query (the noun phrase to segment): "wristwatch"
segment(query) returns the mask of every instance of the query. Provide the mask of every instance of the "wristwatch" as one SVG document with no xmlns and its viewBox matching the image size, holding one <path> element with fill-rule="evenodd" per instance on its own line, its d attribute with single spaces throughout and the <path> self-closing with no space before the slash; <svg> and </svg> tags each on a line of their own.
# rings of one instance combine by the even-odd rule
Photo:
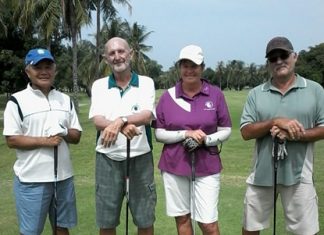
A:
<svg viewBox="0 0 324 235">
<path fill-rule="evenodd" d="M 127 117 L 123 116 L 124 117 L 121 117 L 122 122 L 123 120 L 123 126 L 127 125 L 128 124 L 128 120 Z"/>
</svg>

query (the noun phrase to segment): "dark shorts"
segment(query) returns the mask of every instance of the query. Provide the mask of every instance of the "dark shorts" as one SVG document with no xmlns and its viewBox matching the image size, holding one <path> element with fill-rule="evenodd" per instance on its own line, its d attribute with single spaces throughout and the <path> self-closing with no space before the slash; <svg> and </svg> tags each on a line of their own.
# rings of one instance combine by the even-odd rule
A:
<svg viewBox="0 0 324 235">
<path fill-rule="evenodd" d="M 96 152 L 96 220 L 99 228 L 116 228 L 120 223 L 120 214 L 126 189 L 126 161 L 116 161 L 112 160 L 104 154 Z M 155 208 L 157 199 L 154 178 L 154 169 L 152 153 L 150 151 L 149 153 L 130 159 L 129 182 L 129 208 L 132 214 L 134 224 L 139 228 L 147 228 L 153 225 L 155 218 Z"/>
</svg>

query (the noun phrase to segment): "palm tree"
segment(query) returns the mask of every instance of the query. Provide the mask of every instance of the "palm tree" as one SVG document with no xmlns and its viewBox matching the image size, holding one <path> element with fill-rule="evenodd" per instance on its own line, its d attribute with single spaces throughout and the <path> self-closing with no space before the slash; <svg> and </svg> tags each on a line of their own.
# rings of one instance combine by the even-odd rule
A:
<svg viewBox="0 0 324 235">
<path fill-rule="evenodd" d="M 18 24 L 25 34 L 32 34 L 38 38 L 41 42 L 43 39 L 49 50 L 51 46 L 51 39 L 53 35 L 58 33 L 62 27 L 61 23 L 62 9 L 59 0 L 54 1 L 48 0 L 34 0 L 18 1 L 16 0 L 14 18 Z"/>
<path fill-rule="evenodd" d="M 73 0 L 75 1 L 67 0 L 61 0 L 63 17 L 64 27 L 67 31 L 70 38 L 72 42 L 72 68 L 73 90 L 73 99 L 78 112 L 78 102 L 77 95 L 79 91 L 78 78 L 77 70 L 78 66 L 77 53 L 78 52 L 77 45 L 78 36 L 80 35 L 81 27 L 82 26 L 90 23 L 91 17 L 90 11 L 88 7 L 88 1 L 84 0 Z"/>
<path fill-rule="evenodd" d="M 94 75 L 95 75 L 97 71 L 96 60 L 94 60 L 94 59 L 96 55 L 96 46 L 89 41 L 85 40 L 81 40 L 78 45 L 79 51 L 79 56 L 80 62 L 78 66 L 78 74 L 80 78 L 80 81 L 81 87 L 84 87 L 89 97 L 91 94 L 91 87 L 94 80 Z"/>
<path fill-rule="evenodd" d="M 100 46 L 102 45 L 100 36 L 102 35 L 100 34 L 101 28 L 101 12 L 103 12 L 103 17 L 104 21 L 108 20 L 113 19 L 115 18 L 117 14 L 117 10 L 115 9 L 113 5 L 112 0 L 93 0 L 94 1 L 89 1 L 93 3 L 91 7 L 92 9 L 95 5 L 96 11 L 96 21 L 97 25 L 96 34 L 96 64 L 97 66 L 96 79 L 99 78 L 99 74 L 100 56 Z M 125 5 L 127 6 L 130 13 L 132 8 L 130 4 L 127 0 L 113 0 L 115 2 L 119 4 Z"/>
<path fill-rule="evenodd" d="M 109 19 L 111 20 L 105 22 L 101 30 L 100 35 L 100 47 L 103 51 L 104 44 L 106 43 L 106 41 L 114 37 L 119 37 L 127 39 L 129 38 L 129 24 L 126 20 L 122 21 L 121 18 L 117 17 L 118 18 Z"/>
<path fill-rule="evenodd" d="M 72 43 L 72 68 L 73 90 L 73 96 L 76 108 L 78 109 L 77 94 L 79 90 L 78 84 L 77 67 L 77 42 L 80 32 L 82 26 L 90 23 L 91 19 L 90 11 L 88 7 L 88 0 L 83 0 L 27 0 L 23 1 L 18 1 L 15 16 L 19 24 L 24 30 L 26 32 L 32 32 L 36 28 L 36 32 L 39 31 L 38 37 L 44 39 L 48 48 L 50 49 L 51 43 L 51 39 L 54 34 L 61 33 L 68 36 Z"/>
<path fill-rule="evenodd" d="M 0 0 L 0 37 L 2 33 L 5 36 L 7 36 L 7 27 L 4 21 L 4 17 L 6 12 L 5 12 L 6 10 L 5 6 L 8 6 L 11 1 L 5 0 Z"/>
<path fill-rule="evenodd" d="M 132 66 L 135 71 L 139 73 L 146 73 L 145 62 L 145 61 L 149 60 L 149 57 L 144 53 L 151 50 L 153 46 L 148 46 L 144 44 L 144 43 L 153 31 L 146 32 L 146 27 L 141 25 L 138 25 L 136 21 L 132 26 L 128 28 L 128 40 L 129 44 L 133 51 Z"/>
<path fill-rule="evenodd" d="M 224 63 L 225 62 L 221 61 L 216 65 L 215 73 L 216 77 L 216 80 L 218 76 L 218 80 L 220 89 L 222 89 L 222 80 L 224 76 Z"/>
</svg>

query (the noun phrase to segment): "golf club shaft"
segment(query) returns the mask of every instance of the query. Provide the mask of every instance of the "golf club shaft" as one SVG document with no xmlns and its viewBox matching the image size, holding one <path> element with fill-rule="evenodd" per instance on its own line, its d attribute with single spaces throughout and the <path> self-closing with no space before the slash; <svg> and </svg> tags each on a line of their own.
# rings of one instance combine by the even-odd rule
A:
<svg viewBox="0 0 324 235">
<path fill-rule="evenodd" d="M 58 159 L 58 146 L 54 146 L 54 219 L 53 230 L 53 234 L 56 235 L 57 233 L 57 177 Z"/>
<path fill-rule="evenodd" d="M 274 189 L 273 200 L 274 205 L 273 218 L 273 235 L 276 235 L 276 207 L 277 189 L 277 177 L 278 159 L 279 141 L 278 137 L 275 137 L 274 140 L 274 157 L 273 155 L 274 167 L 274 186 L 273 185 Z"/>
<path fill-rule="evenodd" d="M 195 218 L 195 151 L 194 151 L 192 152 L 191 153 L 191 168 L 192 174 L 191 178 L 192 184 L 191 188 L 192 202 L 192 223 L 193 235 L 195 235 L 195 227 L 196 223 Z"/>
<path fill-rule="evenodd" d="M 129 214 L 128 216 L 129 210 L 128 211 L 129 203 L 129 180 L 130 162 L 130 139 L 127 138 L 126 155 L 126 194 L 125 192 L 126 196 L 126 235 L 128 235 L 128 220 Z"/>
</svg>

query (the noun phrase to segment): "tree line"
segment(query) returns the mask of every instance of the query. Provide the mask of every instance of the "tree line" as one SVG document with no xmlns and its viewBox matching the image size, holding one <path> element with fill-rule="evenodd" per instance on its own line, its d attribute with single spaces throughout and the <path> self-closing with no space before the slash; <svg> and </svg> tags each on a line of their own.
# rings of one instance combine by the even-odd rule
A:
<svg viewBox="0 0 324 235">
<path fill-rule="evenodd" d="M 128 8 L 131 15 L 132 7 L 128 0 L 27 0 L 23 1 L 17 0 L 0 0 L 0 76 L 1 80 L 0 87 L 0 93 L 7 93 L 8 95 L 25 87 L 28 80 L 24 72 L 24 56 L 29 49 L 37 47 L 45 47 L 51 50 L 56 60 L 58 71 L 55 83 L 56 88 L 73 93 L 75 97 L 80 90 L 85 91 L 90 96 L 91 86 L 96 79 L 108 75 L 110 70 L 102 58 L 104 42 L 113 37 L 118 36 L 126 38 L 134 52 L 132 62 L 132 69 L 139 74 L 145 74 L 153 78 L 157 89 L 165 89 L 173 86 L 179 78 L 176 63 L 165 71 L 157 61 L 151 59 L 147 54 L 153 47 L 146 44 L 146 40 L 153 32 L 136 22 L 132 24 L 119 17 L 115 5 L 120 4 Z M 269 79 L 267 68 L 266 64 L 258 65 L 254 63 L 248 64 L 240 60 L 233 60 L 229 61 L 215 61 L 215 66 L 206 68 L 203 76 L 212 83 L 217 85 L 222 89 L 230 89 L 239 90 L 253 87 Z M 320 44 L 313 46 L 299 52 L 299 57 L 296 67 L 296 71 L 303 76 L 316 81 L 324 86 L 324 43 Z M 93 36 L 95 43 L 82 39 L 81 28 L 89 25 L 96 21 L 97 29 Z M 92 12 L 95 12 L 96 19 L 92 19 Z"/>
</svg>

